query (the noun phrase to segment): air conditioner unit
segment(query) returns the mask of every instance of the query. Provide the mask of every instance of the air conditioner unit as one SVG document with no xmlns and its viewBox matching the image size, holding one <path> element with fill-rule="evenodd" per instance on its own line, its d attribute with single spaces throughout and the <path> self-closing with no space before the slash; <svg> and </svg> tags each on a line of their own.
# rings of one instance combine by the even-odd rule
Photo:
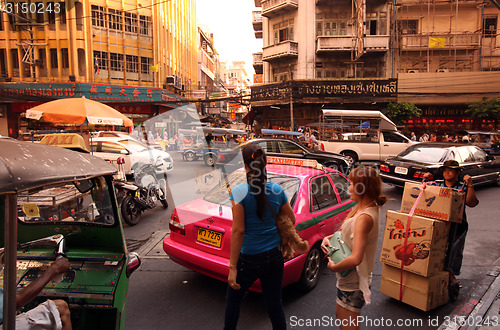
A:
<svg viewBox="0 0 500 330">
<path fill-rule="evenodd" d="M 176 76 L 174 75 L 170 76 L 167 76 L 166 79 L 166 84 L 168 85 L 175 86 L 176 82 Z"/>
<path fill-rule="evenodd" d="M 449 72 L 449 70 L 447 69 L 439 69 L 437 70 L 436 71 L 436 72 L 443 73 Z"/>
</svg>

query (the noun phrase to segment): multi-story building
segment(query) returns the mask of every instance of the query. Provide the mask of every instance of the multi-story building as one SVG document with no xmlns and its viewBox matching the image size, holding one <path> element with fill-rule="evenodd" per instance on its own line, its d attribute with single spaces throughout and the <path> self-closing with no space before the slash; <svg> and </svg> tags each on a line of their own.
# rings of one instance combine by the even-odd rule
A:
<svg viewBox="0 0 500 330">
<path fill-rule="evenodd" d="M 252 107 L 263 121 L 279 127 L 298 126 L 317 121 L 322 108 L 383 110 L 389 102 L 413 102 L 422 109 L 424 115 L 420 121 L 424 126 L 417 129 L 436 129 L 434 122 L 446 123 L 453 129 L 466 128 L 470 123 L 463 116 L 468 102 L 479 101 L 484 97 L 500 97 L 500 49 L 497 30 L 498 8 L 488 2 L 480 0 L 426 0 L 422 1 L 406 0 L 387 1 L 345 0 L 255 0 L 255 6 L 261 9 L 253 12 L 253 26 L 257 38 L 262 35 L 263 45 L 262 53 L 253 54 L 256 73 L 262 72 L 262 84 L 252 87 Z"/>
<path fill-rule="evenodd" d="M 15 136 L 19 127 L 21 118 L 18 114 L 39 103 L 62 97 L 85 97 L 105 102 L 140 122 L 155 114 L 171 109 L 173 105 L 185 100 L 183 96 L 188 82 L 196 83 L 198 79 L 197 58 L 196 0 L 183 0 L 156 2 L 149 0 L 125 0 L 118 2 L 99 0 L 66 0 L 59 2 L 31 2 L 25 15 L 21 12 L 21 6 L 10 6 L 0 13 L 0 98 L 4 122 L 0 126 L 0 133 Z"/>
</svg>

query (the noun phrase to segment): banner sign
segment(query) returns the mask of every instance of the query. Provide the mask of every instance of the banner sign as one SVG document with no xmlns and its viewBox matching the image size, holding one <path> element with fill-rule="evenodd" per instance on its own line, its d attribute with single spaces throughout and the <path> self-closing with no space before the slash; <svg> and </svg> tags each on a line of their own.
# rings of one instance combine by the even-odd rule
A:
<svg viewBox="0 0 500 330">
<path fill-rule="evenodd" d="M 125 103 L 169 103 L 186 102 L 184 98 L 178 95 L 170 93 L 160 88 L 148 87 L 139 87 L 101 84 L 77 83 L 53 83 L 49 84 L 45 83 L 0 83 L 0 97 L 15 98 L 35 100 L 51 100 L 65 98 L 85 97 L 89 99 L 102 102 Z"/>
<path fill-rule="evenodd" d="M 290 98 L 290 91 L 293 90 L 293 98 L 298 100 L 302 98 L 315 98 L 368 96 L 371 97 L 397 97 L 397 79 L 389 78 L 391 79 L 335 80 L 305 80 L 293 81 L 291 86 L 289 82 L 255 86 L 251 86 L 251 101 L 286 99 Z"/>
</svg>

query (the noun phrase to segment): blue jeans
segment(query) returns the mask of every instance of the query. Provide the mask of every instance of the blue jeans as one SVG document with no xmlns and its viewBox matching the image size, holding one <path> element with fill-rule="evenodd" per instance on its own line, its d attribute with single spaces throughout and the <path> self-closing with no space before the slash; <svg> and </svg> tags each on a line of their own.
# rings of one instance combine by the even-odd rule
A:
<svg viewBox="0 0 500 330">
<path fill-rule="evenodd" d="M 224 329 L 236 329 L 240 313 L 242 301 L 247 291 L 256 280 L 260 279 L 266 308 L 274 330 L 281 329 L 286 329 L 286 320 L 282 303 L 282 285 L 284 261 L 281 252 L 277 247 L 268 251 L 255 255 L 250 255 L 240 254 L 237 266 L 237 278 L 236 282 L 242 287 L 238 290 L 234 290 L 228 284 L 226 295 L 225 320 Z"/>
</svg>

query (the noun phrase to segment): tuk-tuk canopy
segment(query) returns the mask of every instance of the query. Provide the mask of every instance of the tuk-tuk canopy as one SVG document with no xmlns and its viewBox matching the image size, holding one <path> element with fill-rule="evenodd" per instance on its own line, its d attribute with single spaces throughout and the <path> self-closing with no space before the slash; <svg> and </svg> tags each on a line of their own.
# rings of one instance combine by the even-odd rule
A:
<svg viewBox="0 0 500 330">
<path fill-rule="evenodd" d="M 90 155 L 56 147 L 36 143 L 24 142 L 6 138 L 0 138 L 0 194 L 16 192 L 22 190 L 39 187 L 49 183 L 58 182 L 79 180 L 109 174 L 113 174 L 117 172 L 115 167 L 109 163 L 99 158 Z"/>
</svg>

